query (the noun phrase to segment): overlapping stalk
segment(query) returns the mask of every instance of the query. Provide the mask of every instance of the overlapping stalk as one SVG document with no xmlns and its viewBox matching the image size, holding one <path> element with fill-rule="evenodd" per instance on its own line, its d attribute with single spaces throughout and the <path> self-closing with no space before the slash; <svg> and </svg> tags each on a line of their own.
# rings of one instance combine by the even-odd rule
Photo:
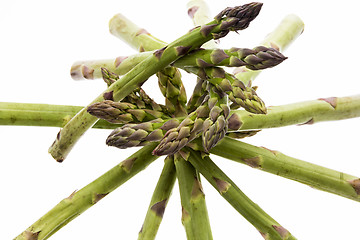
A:
<svg viewBox="0 0 360 240">
<path fill-rule="evenodd" d="M 46 239 L 77 216 L 93 205 L 156 159 L 158 155 L 166 155 L 165 164 L 152 198 L 142 227 L 139 233 L 139 239 L 154 239 L 160 224 L 176 178 L 178 179 L 182 206 L 182 220 L 188 239 L 212 239 L 211 231 L 199 172 L 203 175 L 227 201 L 257 229 L 265 239 L 295 239 L 291 234 L 245 195 L 234 182 L 213 163 L 207 154 L 211 153 L 332 193 L 360 202 L 360 178 L 308 163 L 268 149 L 254 146 L 234 140 L 256 134 L 260 129 L 298 124 L 310 124 L 321 121 L 338 120 L 360 116 L 360 96 L 337 98 L 322 98 L 317 100 L 267 108 L 250 85 L 260 70 L 274 66 L 286 59 L 278 50 L 284 50 L 301 32 L 304 24 L 295 16 L 288 16 L 273 33 L 264 40 L 261 45 L 253 49 L 235 48 L 224 50 L 215 48 L 211 50 L 198 48 L 207 41 L 224 37 L 229 31 L 245 29 L 261 8 L 260 3 L 252 3 L 240 7 L 224 9 L 211 23 L 194 29 L 179 39 L 168 45 L 132 23 L 121 15 L 116 15 L 110 22 L 110 31 L 141 52 L 157 50 L 111 61 L 99 61 L 78 64 L 71 69 L 73 78 L 97 78 L 100 72 L 108 86 L 107 90 L 94 100 L 92 105 L 85 107 L 32 104 L 0 103 L 0 125 L 65 126 L 49 151 L 58 161 L 62 161 L 78 138 L 90 127 L 105 128 L 115 128 L 106 141 L 108 145 L 123 148 L 145 146 L 124 161 L 84 188 L 75 192 L 61 202 L 15 239 Z M 139 87 L 152 74 L 157 74 L 160 89 L 165 98 L 165 106 L 156 103 Z M 199 75 L 198 82 L 187 105 L 185 90 L 177 66 Z M 206 12 L 198 11 L 202 1 L 193 0 L 189 7 L 189 15 L 196 23 L 206 19 Z M 239 67 L 235 76 L 227 73 L 220 66 Z M 232 109 L 242 107 L 246 110 L 229 111 L 228 98 L 232 101 Z M 95 124 L 96 117 L 103 119 Z M 121 79 L 117 74 L 125 74 Z"/>
<path fill-rule="evenodd" d="M 189 149 L 190 153 L 190 156 L 188 160 L 208 181 L 234 208 L 256 228 L 265 239 L 270 240 L 297 239 L 292 236 L 290 232 L 283 227 L 262 210 L 259 206 L 250 200 L 237 186 L 232 180 L 215 165 L 210 158 L 206 155 L 202 157 L 200 153 Z"/>
<path fill-rule="evenodd" d="M 215 20 L 199 28 L 196 28 L 168 45 L 164 48 L 160 49 L 137 65 L 125 75 L 109 87 L 102 93 L 98 97 L 93 100 L 91 104 L 104 100 L 104 94 L 112 93 L 114 101 L 120 101 L 145 81 L 152 75 L 161 70 L 174 61 L 184 55 L 188 52 L 197 48 L 206 42 L 214 38 L 217 39 L 225 36 L 230 30 L 235 31 L 245 29 L 249 24 L 258 14 L 261 8 L 262 4 L 257 3 L 254 3 L 226 10 L 217 15 Z M 78 113 L 75 117 L 70 120 L 59 133 L 56 139 L 49 149 L 49 153 L 59 162 L 63 161 L 71 149 L 77 141 L 97 120 L 97 118 L 87 113 L 86 108 Z"/>
</svg>

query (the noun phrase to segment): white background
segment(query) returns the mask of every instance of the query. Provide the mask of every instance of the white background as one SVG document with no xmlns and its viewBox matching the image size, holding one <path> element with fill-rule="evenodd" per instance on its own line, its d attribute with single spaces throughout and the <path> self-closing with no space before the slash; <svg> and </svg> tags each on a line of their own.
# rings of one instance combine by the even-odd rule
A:
<svg viewBox="0 0 360 240">
<path fill-rule="evenodd" d="M 69 74 L 70 65 L 76 60 L 111 58 L 136 52 L 108 32 L 108 21 L 113 15 L 120 12 L 159 38 L 169 42 L 183 34 L 193 26 L 187 15 L 186 1 L 119 1 L 17 1 L 0 2 L 0 101 L 81 105 L 86 105 L 106 87 L 102 81 L 73 81 Z M 358 24 L 360 20 L 358 1 L 266 1 L 258 18 L 244 32 L 229 34 L 221 43 L 221 47 L 253 47 L 289 13 L 295 13 L 305 21 L 305 32 L 285 53 L 289 58 L 278 67 L 264 71 L 254 83 L 259 86 L 258 93 L 268 105 L 277 105 L 326 97 L 360 94 L 359 71 L 360 41 Z M 89 130 L 62 164 L 57 163 L 47 152 L 57 133 L 59 128 L 35 127 L 0 126 L 1 165 L 0 172 L 0 218 L 1 240 L 14 238 L 64 198 L 87 184 L 120 162 L 137 149 L 123 150 L 107 147 L 104 142 L 111 130 Z M 212 158 L 238 185 L 248 196 L 299 239 L 359 239 L 360 206 L 358 202 L 316 190 L 304 185 L 269 174 L 217 157 Z M 359 138 L 359 119 L 348 120 L 266 130 L 245 141 L 257 145 L 280 151 L 288 155 L 357 176 L 360 175 Z M 159 160 L 74 220 L 54 235 L 51 239 L 136 239 L 163 163 Z M 262 239 L 259 233 L 241 216 L 203 179 L 207 203 L 214 239 Z M 185 239 L 185 232 L 180 222 L 181 210 L 177 185 L 176 184 L 156 239 Z M 247 2 L 230 1 L 208 1 L 213 16 L 227 6 L 241 5 Z M 159 102 L 163 101 L 157 89 L 156 79 L 152 78 L 145 85 L 147 92 Z M 195 77 L 184 74 L 183 80 L 190 96 Z"/>
</svg>

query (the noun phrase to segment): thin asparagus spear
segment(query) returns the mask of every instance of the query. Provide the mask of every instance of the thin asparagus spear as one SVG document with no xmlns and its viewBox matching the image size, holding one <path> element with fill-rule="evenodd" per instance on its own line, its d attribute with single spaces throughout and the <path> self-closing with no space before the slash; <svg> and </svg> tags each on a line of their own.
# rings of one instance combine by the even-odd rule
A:
<svg viewBox="0 0 360 240">
<path fill-rule="evenodd" d="M 218 145 L 212 148 L 210 152 L 217 155 L 267 172 L 306 184 L 314 188 L 342 196 L 356 201 L 360 201 L 360 186 L 358 183 L 360 178 L 320 166 L 287 156 L 279 152 L 260 147 L 257 147 L 240 141 L 225 137 Z"/>
<path fill-rule="evenodd" d="M 298 16 L 291 14 L 292 15 L 287 15 L 273 31 L 265 37 L 265 39 L 259 44 L 268 47 L 275 48 L 281 52 L 285 51 L 290 44 L 299 37 L 304 30 L 304 24 L 302 20 Z M 262 72 L 258 70 L 256 71 L 243 67 L 239 67 L 234 70 L 235 77 L 240 80 L 247 86 L 251 86 L 256 77 Z"/>
<path fill-rule="evenodd" d="M 257 229 L 265 239 L 272 240 L 297 239 L 292 236 L 290 232 L 283 227 L 273 219 L 256 204 L 249 199 L 236 185 L 226 174 L 222 172 L 208 156 L 201 157 L 200 153 L 189 149 L 190 153 L 190 156 L 188 160 L 209 182 L 233 207 Z"/>
<path fill-rule="evenodd" d="M 283 105 L 269 107 L 267 115 L 252 114 L 244 110 L 235 110 L 230 112 L 229 125 L 229 130 L 234 132 L 248 130 L 281 127 L 299 124 L 313 124 L 318 122 L 342 120 L 352 118 L 360 117 L 360 95 L 341 97 L 322 98 L 315 100 L 306 101 Z M 0 125 L 27 126 L 37 126 L 62 127 L 79 111 L 84 107 L 80 106 L 22 103 L 0 102 Z M 95 128 L 112 129 L 119 127 L 119 125 L 112 124 L 100 119 L 93 127 Z M 182 117 L 177 119 L 181 121 Z"/>
<path fill-rule="evenodd" d="M 176 172 L 173 157 L 166 157 L 164 161 L 164 166 L 161 174 L 151 199 L 149 207 L 143 224 L 139 233 L 138 240 L 148 240 L 155 239 L 158 230 L 162 220 L 164 212 L 172 191 L 176 178 Z"/>
<path fill-rule="evenodd" d="M 129 94 L 151 76 L 188 52 L 199 47 L 204 43 L 214 38 L 217 39 L 225 36 L 230 31 L 241 30 L 247 28 L 249 24 L 258 14 L 261 8 L 262 4 L 258 3 L 253 3 L 233 8 L 228 8 L 218 14 L 215 18 L 215 20 L 204 26 L 194 29 L 188 33 L 173 42 L 166 47 L 158 50 L 152 55 L 144 60 L 125 75 L 117 81 L 91 102 L 91 104 L 104 100 L 104 94 L 112 93 L 114 101 L 119 101 Z M 86 109 L 82 109 L 75 117 L 70 120 L 58 134 L 54 142 L 49 148 L 49 152 L 56 161 L 62 162 L 66 157 L 79 138 L 97 121 L 97 118 L 87 113 Z"/>
<path fill-rule="evenodd" d="M 25 230 L 25 231 L 15 238 L 17 240 L 22 240 L 35 239 L 39 240 L 48 238 L 68 223 L 100 200 L 139 172 L 146 168 L 152 162 L 158 158 L 150 154 L 156 144 L 150 144 L 142 148 L 125 160 L 89 184 L 78 191 L 73 192 L 71 195 L 60 202 L 53 208 L 32 225 Z"/>
<path fill-rule="evenodd" d="M 182 222 L 185 228 L 187 237 L 188 240 L 208 240 L 212 239 L 212 235 L 205 200 L 205 195 L 204 195 L 200 180 L 200 175 L 192 165 L 178 154 L 175 154 L 175 164 L 181 199 L 182 211 Z"/>
</svg>

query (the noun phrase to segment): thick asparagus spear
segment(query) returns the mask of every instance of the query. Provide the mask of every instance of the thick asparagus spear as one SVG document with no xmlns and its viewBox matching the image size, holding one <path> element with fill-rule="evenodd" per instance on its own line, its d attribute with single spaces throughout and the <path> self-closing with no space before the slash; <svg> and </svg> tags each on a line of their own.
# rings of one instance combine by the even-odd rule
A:
<svg viewBox="0 0 360 240">
<path fill-rule="evenodd" d="M 104 174 L 100 177 L 78 191 L 73 192 L 70 196 L 64 199 L 32 225 L 25 230 L 25 231 L 15 238 L 17 240 L 25 240 L 34 239 L 39 240 L 48 238 L 53 234 L 100 200 L 139 172 L 144 169 L 158 157 L 151 155 L 151 151 L 155 148 L 155 144 L 148 144 L 148 145 L 139 150 L 128 158 Z"/>
<path fill-rule="evenodd" d="M 258 230 L 265 239 L 272 240 L 279 239 L 277 240 L 291 239 L 295 239 L 288 230 L 283 227 L 273 219 L 256 204 L 249 199 L 221 169 L 217 167 L 215 163 L 207 156 L 201 157 L 200 153 L 189 149 L 190 153 L 189 162 L 197 169 L 222 196 L 245 218 Z"/>
<path fill-rule="evenodd" d="M 342 196 L 356 201 L 360 201 L 360 182 L 359 178 L 354 176 L 323 167 L 294 158 L 285 155 L 280 152 L 258 147 L 226 137 L 218 145 L 211 149 L 211 153 L 258 169 L 264 171 L 306 184 L 314 188 Z"/>
<path fill-rule="evenodd" d="M 230 31 L 241 30 L 247 28 L 249 24 L 258 14 L 262 5 L 261 3 L 253 3 L 233 8 L 227 8 L 215 17 L 215 20 L 206 25 L 194 29 L 188 33 L 171 43 L 166 47 L 158 50 L 135 67 L 120 79 L 113 84 L 101 94 L 93 100 L 91 104 L 104 100 L 104 94 L 111 92 L 115 101 L 121 100 L 150 77 L 152 75 L 164 68 L 168 65 L 188 52 L 199 47 L 199 46 L 213 38 L 217 39 L 224 36 Z M 98 120 L 87 112 L 85 108 L 74 117 L 70 120 L 58 134 L 56 139 L 49 149 L 49 153 L 59 162 L 63 161 L 74 145 L 77 141 L 84 133 L 88 129 Z"/>
<path fill-rule="evenodd" d="M 138 240 L 148 240 L 155 239 L 158 230 L 163 217 L 164 212 L 172 191 L 176 178 L 176 172 L 173 157 L 167 157 L 164 162 L 164 166 L 151 199 L 149 207 L 143 224 L 139 233 Z"/>
</svg>

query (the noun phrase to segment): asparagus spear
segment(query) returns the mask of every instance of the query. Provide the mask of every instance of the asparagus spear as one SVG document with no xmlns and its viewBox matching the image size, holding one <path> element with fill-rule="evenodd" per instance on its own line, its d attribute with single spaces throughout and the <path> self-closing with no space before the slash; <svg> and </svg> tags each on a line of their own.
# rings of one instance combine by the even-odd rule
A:
<svg viewBox="0 0 360 240">
<path fill-rule="evenodd" d="M 181 199 L 182 211 L 182 222 L 185 228 L 187 237 L 188 240 L 194 240 L 199 239 L 203 240 L 212 239 L 212 234 L 205 202 L 205 195 L 204 195 L 200 180 L 200 176 L 196 169 L 186 160 L 179 154 L 175 154 L 175 164 Z"/>
<path fill-rule="evenodd" d="M 249 24 L 258 14 L 262 5 L 261 3 L 252 3 L 237 7 L 226 9 L 216 16 L 215 20 L 204 26 L 194 29 L 188 33 L 173 42 L 166 47 L 158 50 L 135 67 L 120 79 L 113 84 L 101 94 L 93 100 L 91 104 L 104 100 L 104 94 L 112 92 L 114 100 L 118 101 L 122 99 L 145 81 L 151 76 L 188 52 L 199 47 L 199 46 L 213 38 L 217 39 L 226 35 L 230 30 L 235 31 L 247 28 Z M 65 125 L 49 149 L 49 152 L 58 163 L 63 161 L 71 149 L 84 132 L 92 126 L 96 122 L 97 118 L 87 113 L 86 109 L 83 109 Z"/>
<path fill-rule="evenodd" d="M 92 115 L 105 120 L 111 123 L 138 123 L 145 122 L 159 118 L 166 119 L 170 117 L 162 111 L 148 109 L 144 108 L 144 109 L 140 108 L 136 105 L 125 102 L 116 102 L 109 100 L 104 100 L 104 101 L 90 105 L 86 110 Z"/>
<path fill-rule="evenodd" d="M 176 178 L 176 172 L 173 157 L 166 157 L 164 162 L 164 166 L 157 184 L 152 197 L 150 203 L 144 222 L 139 233 L 138 240 L 148 240 L 155 239 L 158 230 L 163 217 L 164 212 L 172 191 Z"/>
<path fill-rule="evenodd" d="M 25 231 L 15 238 L 17 240 L 22 240 L 35 239 L 40 240 L 49 238 L 53 234 L 93 205 L 139 172 L 146 168 L 152 162 L 158 158 L 150 154 L 156 144 L 148 144 L 148 145 L 139 150 L 128 158 L 104 174 L 100 177 L 78 191 L 73 192 L 70 196 L 64 199 L 32 225 L 25 230 Z"/>
<path fill-rule="evenodd" d="M 287 156 L 278 151 L 271 150 L 264 148 L 251 145 L 240 141 L 225 137 L 218 145 L 211 149 L 211 153 L 237 162 L 245 164 L 254 168 L 306 184 L 314 188 L 342 196 L 356 201 L 360 201 L 359 185 L 355 183 L 360 178 L 343 173 Z"/>
<path fill-rule="evenodd" d="M 165 105 L 168 109 L 169 113 L 176 117 L 184 116 L 187 114 L 186 105 L 187 98 L 184 86 L 181 80 L 181 74 L 179 70 L 173 67 L 168 67 L 156 73 L 160 89 L 165 98 Z"/>
<path fill-rule="evenodd" d="M 179 68 L 190 67 L 196 66 L 201 67 L 217 66 L 234 67 L 244 66 L 250 69 L 256 70 L 263 69 L 275 66 L 287 58 L 274 48 L 269 48 L 262 46 L 258 46 L 252 49 L 244 48 L 218 49 L 220 48 L 210 49 L 203 49 L 195 51 L 175 61 L 172 65 Z M 119 75 L 124 75 L 136 65 L 154 53 L 152 52 L 143 52 L 141 53 L 124 57 L 119 57 L 115 59 L 85 61 L 75 62 L 71 68 L 71 75 L 74 80 L 102 78 L 101 68 L 105 68 Z"/>
<path fill-rule="evenodd" d="M 190 153 L 189 161 L 228 202 L 245 218 L 258 230 L 265 239 L 272 240 L 277 239 L 281 240 L 286 239 L 295 239 L 288 230 L 283 227 L 273 219 L 256 204 L 249 199 L 236 185 L 226 174 L 222 172 L 210 158 L 206 155 L 201 157 L 200 153 L 189 149 Z"/>
<path fill-rule="evenodd" d="M 283 105 L 269 107 L 267 115 L 252 114 L 244 110 L 235 110 L 230 112 L 229 123 L 229 133 L 254 129 L 262 129 L 280 127 L 299 124 L 313 124 L 318 122 L 342 120 L 351 118 L 360 117 L 360 94 L 354 96 L 340 97 L 322 98 L 315 100 L 306 101 Z M 84 107 L 80 106 L 60 105 L 43 104 L 22 103 L 0 102 L 0 125 L 29 126 L 37 126 L 62 127 L 79 111 Z M 113 129 L 120 126 L 100 120 L 93 126 L 94 128 Z M 176 118 L 181 122 L 182 118 Z"/>
<path fill-rule="evenodd" d="M 142 123 L 138 124 L 127 124 L 121 127 L 115 129 L 108 137 L 106 141 L 106 145 L 113 146 L 122 149 L 131 147 L 142 146 L 146 145 L 150 142 L 156 142 L 161 140 L 166 132 L 171 129 L 176 128 L 180 123 L 179 119 L 173 118 L 175 119 L 163 120 L 160 119 L 156 120 Z"/>
<path fill-rule="evenodd" d="M 208 83 L 209 90 L 209 94 L 208 105 L 210 110 L 208 118 L 204 120 L 202 137 L 203 141 L 204 151 L 207 152 L 221 140 L 225 135 L 227 131 L 227 126 L 228 124 L 227 119 L 229 115 L 230 110 L 228 104 L 228 99 L 226 93 L 218 89 L 210 83 Z"/>
</svg>

